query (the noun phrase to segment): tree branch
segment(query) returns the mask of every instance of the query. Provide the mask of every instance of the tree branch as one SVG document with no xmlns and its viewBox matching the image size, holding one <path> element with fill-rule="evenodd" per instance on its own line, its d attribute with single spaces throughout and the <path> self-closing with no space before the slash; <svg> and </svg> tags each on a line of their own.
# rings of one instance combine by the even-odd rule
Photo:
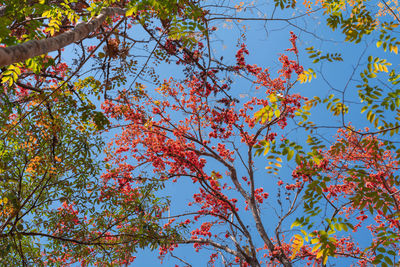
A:
<svg viewBox="0 0 400 267">
<path fill-rule="evenodd" d="M 87 22 L 78 23 L 73 30 L 68 31 L 56 36 L 41 40 L 31 40 L 25 43 L 9 47 L 4 47 L 0 48 L 0 67 L 23 61 L 30 58 L 58 50 L 65 47 L 74 42 L 79 41 L 89 36 L 89 34 L 95 31 L 104 21 L 107 17 L 115 15 L 125 15 L 126 9 L 112 7 L 108 7 L 102 9 L 99 15 Z"/>
</svg>

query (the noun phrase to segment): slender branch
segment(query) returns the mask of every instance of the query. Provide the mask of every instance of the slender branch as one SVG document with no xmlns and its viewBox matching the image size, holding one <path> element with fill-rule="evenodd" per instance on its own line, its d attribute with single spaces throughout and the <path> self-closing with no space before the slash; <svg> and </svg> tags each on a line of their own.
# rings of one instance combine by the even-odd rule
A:
<svg viewBox="0 0 400 267">
<path fill-rule="evenodd" d="M 186 244 L 196 244 L 196 243 L 200 244 L 209 245 L 214 247 L 225 251 L 226 252 L 235 256 L 243 259 L 243 256 L 236 251 L 232 249 L 225 245 L 223 245 L 214 241 L 210 239 L 191 239 L 189 240 L 183 240 L 177 241 L 177 243 Z"/>
<path fill-rule="evenodd" d="M 299 18 L 303 17 L 312 13 L 318 12 L 318 11 L 322 9 L 323 8 L 318 8 L 318 9 L 310 11 L 300 15 L 289 18 L 272 18 L 274 17 L 269 18 L 265 18 L 259 17 L 261 18 L 247 17 L 236 17 L 230 16 L 212 17 L 207 19 L 207 21 L 218 20 L 227 20 L 227 19 L 231 20 L 250 21 L 286 21 L 295 20 Z"/>
<path fill-rule="evenodd" d="M 387 1 L 382 0 L 382 1 L 386 7 L 393 15 L 398 22 L 400 22 L 400 20 L 398 16 L 393 10 L 386 2 Z"/>
<path fill-rule="evenodd" d="M 289 209 L 284 216 L 281 217 L 278 223 L 278 224 L 275 229 L 275 234 L 277 238 L 280 244 L 279 231 L 284 220 L 289 216 L 297 209 L 300 203 L 301 202 L 297 203 L 298 196 L 299 198 L 300 193 L 302 190 L 302 188 L 298 189 L 294 198 Z"/>
<path fill-rule="evenodd" d="M 185 267 L 191 267 L 193 266 L 181 258 L 177 256 L 176 256 L 171 252 L 170 251 L 170 255 L 174 258 L 180 261 L 185 264 Z"/>
</svg>

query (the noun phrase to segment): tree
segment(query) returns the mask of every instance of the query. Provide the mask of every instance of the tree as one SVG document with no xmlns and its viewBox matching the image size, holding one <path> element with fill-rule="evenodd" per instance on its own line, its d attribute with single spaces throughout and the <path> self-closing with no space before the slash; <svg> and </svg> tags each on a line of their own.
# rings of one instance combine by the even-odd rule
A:
<svg viewBox="0 0 400 267">
<path fill-rule="evenodd" d="M 324 256 L 335 256 L 352 251 L 354 257 L 360 258 L 362 264 L 372 263 L 387 266 L 398 264 L 398 247 L 399 239 L 398 210 L 399 193 L 398 168 L 399 150 L 396 136 L 399 130 L 399 119 L 397 115 L 400 104 L 397 86 L 399 77 L 398 70 L 389 62 L 396 59 L 388 53 L 398 54 L 398 46 L 396 30 L 399 21 L 397 11 L 390 2 L 383 1 L 379 3 L 380 11 L 370 8 L 367 1 L 360 1 L 353 3 L 321 2 L 327 16 L 327 25 L 334 30 L 340 26 L 348 42 L 360 43 L 362 41 L 374 43 L 380 51 L 365 48 L 343 90 L 335 90 L 340 95 L 336 99 L 333 94 L 323 100 L 334 115 L 341 116 L 341 126 L 330 148 L 323 145 L 320 138 L 314 138 L 314 152 L 324 159 L 325 163 L 318 167 L 298 165 L 299 176 L 310 181 L 304 199 L 308 202 L 303 206 L 308 214 L 295 221 L 295 225 L 312 228 L 311 219 L 326 205 L 332 206 L 332 218 L 326 218 L 326 228 L 315 232 L 312 237 L 319 237 L 311 241 L 317 244 Z M 348 247 L 338 252 L 335 239 L 329 240 L 329 236 L 344 226 L 337 226 L 337 222 L 342 222 L 351 217 L 356 222 L 354 231 L 364 226 L 369 230 L 372 237 L 370 244 L 363 247 L 350 241 L 351 237 L 341 243 Z M 316 51 L 311 47 L 308 52 L 314 63 L 324 60 L 342 60 L 337 54 L 321 56 L 321 51 Z M 355 126 L 351 125 L 351 115 L 358 111 L 366 114 L 365 119 L 370 123 Z M 356 107 L 350 99 L 347 89 L 352 86 L 358 89 L 358 97 L 362 107 Z M 306 122 L 308 128 L 319 129 L 314 123 Z M 319 98 L 314 98 L 314 105 L 321 102 Z M 329 248 L 322 252 L 325 245 Z M 322 243 L 321 236 L 325 236 Z M 359 79 L 355 78 L 358 73 Z M 310 73 L 314 73 L 311 68 Z"/>
<path fill-rule="evenodd" d="M 179 244 L 195 244 L 196 251 L 205 246 L 210 246 L 231 256 L 221 256 L 226 264 L 235 262 L 246 265 L 260 266 L 259 258 L 260 250 L 268 250 L 276 261 L 286 266 L 291 266 L 288 248 L 284 241 L 280 227 L 285 217 L 292 212 L 293 207 L 284 214 L 277 227 L 273 238 L 267 234 L 267 223 L 262 220 L 259 207 L 268 196 L 258 184 L 255 173 L 254 158 L 255 146 L 274 140 L 276 135 L 276 128 L 285 128 L 287 119 L 292 117 L 304 98 L 291 92 L 292 87 L 291 76 L 300 74 L 304 71 L 298 62 L 283 55 L 279 59 L 282 65 L 277 78 L 271 78 L 268 70 L 245 62 L 246 47 L 243 45 L 236 55 L 237 65 L 224 68 L 211 66 L 206 70 L 197 67 L 197 63 L 206 51 L 202 43 L 198 43 L 198 49 L 191 53 L 184 52 L 182 64 L 187 64 L 193 67 L 183 84 L 172 79 L 165 82 L 155 90 L 160 94 L 152 98 L 150 93 L 136 97 L 126 91 L 116 102 L 106 101 L 103 108 L 111 118 L 126 121 L 122 126 L 122 133 L 115 142 L 116 148 L 108 153 L 108 159 L 116 165 L 105 176 L 107 180 L 112 178 L 118 183 L 128 186 L 132 183 L 145 181 L 132 179 L 132 172 L 143 166 L 155 173 L 164 183 L 190 179 L 199 191 L 193 195 L 193 202 L 188 203 L 192 210 L 178 216 L 184 218 L 177 223 L 191 228 L 192 224 L 196 225 L 191 232 L 191 237 L 178 238 L 171 247 L 161 247 L 161 256 Z M 226 82 L 219 82 L 226 71 L 246 75 L 266 94 L 243 103 L 230 97 L 228 93 L 231 86 Z M 247 225 L 247 216 L 251 216 L 257 228 L 257 236 L 263 240 L 263 246 L 257 245 L 256 238 Z M 292 35 L 291 40 L 293 47 L 288 50 L 298 54 L 295 44 L 296 36 Z M 213 252 L 209 261 L 214 262 L 219 255 Z M 164 227 L 168 228 L 176 219 L 172 217 Z M 275 165 L 280 167 L 281 158 L 277 157 Z M 253 117 L 255 109 L 260 109 L 257 118 Z M 214 233 L 214 228 L 222 228 L 218 234 Z M 134 164 L 129 163 L 132 157 Z"/>
<path fill-rule="evenodd" d="M 356 259 L 359 265 L 373 264 L 392 265 L 398 261 L 398 221 L 399 181 L 397 176 L 399 152 L 395 142 L 383 138 L 385 134 L 395 135 L 399 129 L 397 113 L 400 105 L 396 88 L 398 76 L 395 69 L 389 70 L 390 63 L 384 59 L 363 53 L 358 62 L 366 59 L 368 63 L 356 65 L 343 91 L 340 98 L 330 95 L 324 101 L 317 97 L 305 102 L 302 108 L 296 107 L 295 121 L 311 134 L 307 149 L 285 138 L 280 141 L 268 139 L 269 135 L 249 144 L 243 152 L 232 136 L 240 136 L 245 144 L 248 130 L 253 129 L 267 132 L 273 124 L 289 115 L 282 112 L 285 94 L 274 94 L 268 91 L 265 102 L 255 99 L 252 105 L 263 104 L 250 117 L 233 98 L 219 98 L 218 93 L 225 94 L 225 90 L 209 95 L 223 85 L 207 84 L 203 68 L 188 77 L 183 85 L 167 82 L 156 90 L 169 101 L 156 100 L 148 95 L 143 96 L 145 105 L 132 105 L 127 96 L 118 104 L 108 103 L 106 110 L 115 118 L 121 117 L 129 122 L 118 139 L 118 152 L 125 152 L 140 164 L 151 163 L 160 173 L 161 179 L 191 177 L 199 184 L 200 192 L 194 195 L 194 200 L 200 207 L 193 217 L 201 222 L 186 221 L 189 227 L 193 222 L 192 236 L 177 240 L 176 244 L 195 243 L 195 247 L 212 247 L 216 251 L 211 256 L 211 263 L 219 256 L 224 263 L 231 263 L 223 253 L 230 254 L 242 265 L 259 266 L 261 256 L 256 254 L 264 248 L 270 253 L 267 262 L 273 265 L 274 261 L 287 266 L 301 261 L 305 264 L 321 263 L 326 265 L 331 257 Z M 294 220 L 292 227 L 301 226 L 300 234 L 292 235 L 286 243 L 281 236 L 285 223 L 278 221 L 275 236 L 278 245 L 262 232 L 271 222 L 257 221 L 258 203 L 252 207 L 251 196 L 263 203 L 260 190 L 254 183 L 261 183 L 252 170 L 254 162 L 252 152 L 253 148 L 257 154 L 270 153 L 271 165 L 281 166 L 282 156 L 289 160 L 295 156 L 297 166 L 292 175 L 293 180 L 287 183 L 279 180 L 278 185 L 284 185 L 282 191 L 295 196 L 280 218 L 284 221 L 298 208 L 297 201 L 303 198 L 305 215 Z M 341 23 L 347 41 L 357 43 L 379 32 L 377 47 L 383 47 L 384 51 L 397 53 L 396 39 L 389 34 L 398 26 L 394 23 L 382 21 L 379 28 L 376 19 L 363 7 L 345 20 L 341 18 L 336 23 Z M 309 109 L 325 103 L 332 115 L 341 117 L 340 126 L 328 126 L 339 130 L 329 149 L 315 133 L 321 126 L 310 121 Z M 240 224 L 248 216 L 239 216 L 240 209 L 236 199 L 223 190 L 233 189 L 247 201 L 245 207 L 251 210 L 257 231 L 247 232 Z M 345 115 L 368 111 L 365 118 L 372 124 L 363 124 L 376 128 L 376 132 L 347 124 Z M 343 61 L 341 54 L 329 53 L 325 55 L 311 47 L 307 50 L 315 64 L 324 60 L 331 61 Z M 346 98 L 346 87 L 353 81 L 358 89 L 358 97 L 363 103 L 361 108 L 352 106 Z M 243 177 L 250 187 L 248 196 L 237 178 L 238 169 L 236 161 L 242 162 L 250 177 Z M 372 235 L 371 241 L 356 240 L 353 233 L 344 233 L 350 230 L 354 232 L 368 229 Z M 298 73 L 300 82 L 310 81 L 316 75 L 312 68 Z M 196 56 L 184 55 L 185 63 L 195 65 L 200 55 L 207 54 L 198 49 Z M 259 129 L 250 123 L 241 129 L 240 117 L 247 123 L 252 119 L 262 122 Z M 225 174 L 215 168 L 211 160 L 219 161 L 226 169 Z M 258 75 L 251 72 L 251 66 L 247 65 L 247 70 L 257 77 L 255 84 L 259 82 L 268 88 L 269 84 L 260 82 Z M 175 111 L 182 111 L 184 120 L 176 121 Z M 375 78 L 388 72 L 387 83 Z M 235 66 L 225 66 L 224 70 L 238 70 L 240 63 Z M 353 77 L 360 68 L 361 83 Z M 256 236 L 263 240 L 258 248 L 255 241 Z M 332 15 L 328 20 L 328 27 L 337 28 L 330 21 Z M 193 213 L 189 212 L 175 217 L 189 216 Z M 218 217 L 214 219 L 199 219 L 208 216 Z M 215 73 L 220 73 L 222 69 L 215 67 Z M 384 84 L 385 88 L 374 84 L 378 82 Z M 144 119 L 141 114 L 152 114 Z M 221 215 L 220 207 L 226 207 Z M 218 228 L 218 233 L 209 229 Z M 372 224 L 365 228 L 367 222 Z M 273 170 L 273 166 L 266 167 Z"/>
<path fill-rule="evenodd" d="M 174 253 L 177 247 L 192 243 L 197 251 L 211 248 L 210 263 L 220 259 L 224 265 L 259 266 L 264 264 L 281 265 L 329 264 L 336 261 L 392 265 L 398 263 L 399 211 L 398 159 L 400 152 L 397 145 L 399 97 L 397 87 L 399 76 L 391 65 L 389 52 L 397 54 L 396 25 L 392 19 L 382 18 L 378 21 L 365 0 L 354 3 L 323 1 L 320 9 L 303 10 L 293 1 L 277 1 L 268 14 L 255 17 L 252 12 L 263 10 L 253 3 L 242 2 L 236 5 L 185 1 L 116 1 L 87 3 L 83 1 L 6 1 L 0 7 L 1 23 L 6 30 L 0 33 L 2 42 L 9 47 L 1 49 L 3 64 L 14 63 L 2 69 L 2 100 L 1 192 L 2 224 L 1 241 L 6 248 L 1 256 L 2 263 L 18 265 L 38 264 L 61 265 L 79 261 L 83 264 L 127 264 L 133 261 L 136 250 L 143 247 L 160 248 L 161 257 Z M 297 35 L 291 34 L 292 47 L 279 57 L 280 69 L 276 72 L 247 63 L 248 26 L 245 22 L 278 23 L 291 26 L 298 32 L 325 41 L 309 25 L 300 23 L 310 14 L 320 15 L 331 29 L 341 28 L 345 38 L 343 53 L 352 42 L 359 51 L 364 41 L 376 43 L 383 51 L 377 52 L 367 45 L 342 90 L 336 72 L 333 87 L 325 62 L 347 62 L 345 55 L 312 47 L 306 49 L 310 61 L 296 48 Z M 214 45 L 217 21 L 232 22 L 240 32 L 236 64 L 218 57 Z M 183 209 L 161 197 L 163 188 L 173 184 L 188 183 L 187 193 L 193 193 L 193 200 Z M 305 82 L 316 82 L 321 77 L 337 95 L 302 97 Z M 120 132 L 105 150 L 106 162 L 96 160 L 102 147 L 99 134 L 106 129 Z M 165 64 L 183 72 L 183 78 L 159 79 L 156 67 Z M 77 40 L 76 60 L 66 65 L 63 47 Z M 42 52 L 8 57 L 8 51 L 21 51 L 35 43 Z M 242 97 L 239 91 L 246 80 L 257 89 L 254 97 Z M 329 118 L 339 118 L 339 123 L 326 125 L 313 115 L 323 113 L 325 104 Z M 320 66 L 319 71 L 302 67 L 299 60 Z M 371 241 L 358 237 L 357 232 L 372 233 Z M 96 106 L 96 98 L 104 101 L 102 113 Z M 56 49 L 58 54 L 32 57 Z M 142 62 L 136 51 L 148 51 Z M 139 39 L 135 34 L 140 30 L 149 38 Z M 285 16 L 286 10 L 299 12 L 294 16 Z M 396 12 L 384 1 L 390 13 L 396 18 Z M 364 121 L 357 116 L 360 112 L 367 114 Z M 46 44 L 55 42 L 59 44 L 45 49 Z M 350 87 L 358 88 L 358 95 L 351 92 Z M 321 131 L 328 128 L 335 129 L 321 135 Z M 362 101 L 361 107 L 354 103 L 357 98 Z M 26 40 L 45 39 L 24 44 Z M 299 133 L 297 137 L 289 134 L 294 130 Z M 388 141 L 385 134 L 395 136 Z M 308 37 L 299 36 L 304 43 Z M 299 137 L 307 136 L 307 143 Z M 115 10 L 120 16 L 111 16 Z"/>
<path fill-rule="evenodd" d="M 125 3 L 116 1 L 94 2 L 89 5 L 84 1 L 1 1 L 1 42 L 8 47 L 0 49 L 2 65 L 14 64 L 2 67 L 1 113 L 0 174 L 1 179 L 0 220 L 1 263 L 20 266 L 37 265 L 64 265 L 79 261 L 83 264 L 127 263 L 133 260 L 135 249 L 169 243 L 178 234 L 175 228 L 164 230 L 160 228 L 156 215 L 163 210 L 167 202 L 153 194 L 163 185 L 159 183 L 148 183 L 131 191 L 129 202 L 108 194 L 99 176 L 104 165 L 99 156 L 104 146 L 99 134 L 110 124 L 107 119 L 92 102 L 104 94 L 107 98 L 107 89 L 111 88 L 110 77 L 106 76 L 102 82 L 92 76 L 82 75 L 80 71 L 104 42 L 103 52 L 95 56 L 98 61 L 119 57 L 123 62 L 122 66 L 131 72 L 134 64 L 127 53 L 137 40 L 130 38 L 120 44 L 119 36 L 125 36 L 127 28 L 133 24 L 150 23 L 152 19 L 172 19 L 177 28 L 184 3 L 173 1 L 164 1 L 153 6 L 151 1 Z M 73 42 L 79 43 L 82 49 L 78 53 L 79 62 L 75 66 L 64 63 L 64 47 Z M 98 47 L 88 47 L 82 42 L 95 37 L 99 39 Z M 122 69 L 117 71 L 119 75 L 118 82 L 125 82 Z M 119 225 L 128 223 L 135 226 L 135 231 Z M 104 63 L 104 72 L 110 73 L 111 64 Z M 51 51 L 57 51 L 54 56 L 44 54 Z M 113 33 L 117 38 L 110 38 Z M 128 16 L 112 16 L 116 14 Z"/>
</svg>

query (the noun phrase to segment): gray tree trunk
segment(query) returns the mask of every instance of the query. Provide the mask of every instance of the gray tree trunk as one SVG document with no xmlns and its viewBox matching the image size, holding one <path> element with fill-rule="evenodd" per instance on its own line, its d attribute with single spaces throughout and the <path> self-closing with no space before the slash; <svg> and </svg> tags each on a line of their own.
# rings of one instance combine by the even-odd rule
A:
<svg viewBox="0 0 400 267">
<path fill-rule="evenodd" d="M 57 36 L 41 40 L 31 40 L 25 43 L 14 46 L 0 48 L 0 67 L 23 61 L 27 59 L 61 49 L 74 42 L 80 41 L 96 30 L 108 16 L 117 15 L 125 15 L 127 9 L 109 7 L 107 8 L 103 8 L 98 16 L 87 22 L 77 24 L 75 28 Z"/>
</svg>

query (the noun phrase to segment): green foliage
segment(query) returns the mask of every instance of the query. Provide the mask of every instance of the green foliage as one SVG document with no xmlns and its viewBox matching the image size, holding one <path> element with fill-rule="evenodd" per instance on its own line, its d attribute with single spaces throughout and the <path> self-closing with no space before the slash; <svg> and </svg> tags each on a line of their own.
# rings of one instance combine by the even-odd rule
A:
<svg viewBox="0 0 400 267">
<path fill-rule="evenodd" d="M 180 40 L 185 48 L 191 50 L 197 42 L 198 38 L 208 34 L 204 24 L 203 16 L 204 17 L 203 10 L 193 3 L 182 0 L 176 1 L 170 0 L 164 1 L 144 0 L 142 1 L 130 1 L 127 7 L 128 11 L 127 15 L 135 14 L 141 10 L 151 11 L 150 12 L 142 13 L 140 19 L 140 23 L 146 23 L 153 17 L 158 18 L 166 29 L 166 34 L 173 40 Z"/>
<path fill-rule="evenodd" d="M 318 63 L 319 61 L 326 60 L 330 62 L 337 61 L 343 61 L 343 59 L 340 53 L 326 53 L 325 55 L 321 55 L 322 53 L 323 52 L 319 50 L 315 50 L 313 46 L 306 48 L 308 55 L 309 53 L 309 58 L 313 58 L 313 63 Z"/>
<path fill-rule="evenodd" d="M 87 195 L 86 190 L 90 183 L 90 178 L 98 174 L 98 164 L 93 160 L 101 147 L 101 141 L 93 135 L 93 131 L 83 132 L 77 129 L 77 123 L 72 115 L 71 110 L 66 104 L 70 99 L 64 102 L 54 102 L 35 109 L 26 119 L 13 126 L 5 123 L 1 125 L 3 132 L 8 137 L 1 143 L 0 176 L 1 181 L 0 188 L 1 195 L 5 197 L 3 201 L 1 225 L 3 233 L 8 233 L 0 241 L 9 250 L 3 251 L 2 263 L 18 264 L 21 259 L 20 248 L 20 243 L 23 244 L 23 252 L 26 258 L 36 262 L 40 257 L 40 247 L 35 236 L 26 235 L 27 232 L 44 233 L 50 222 L 48 217 L 52 210 L 51 206 L 55 204 L 62 199 L 79 203 L 86 200 Z M 89 122 L 83 120 L 80 124 Z M 5 203 L 5 198 L 9 200 Z"/>
<path fill-rule="evenodd" d="M 376 248 L 375 249 L 376 256 L 372 263 L 377 265 L 379 264 L 382 266 L 393 266 L 397 255 L 395 251 L 387 249 L 387 246 L 389 246 L 394 243 L 393 238 L 394 240 L 396 234 L 392 232 L 387 233 L 383 232 L 382 232 L 378 235 L 379 241 L 379 242 L 383 245 Z"/>
<path fill-rule="evenodd" d="M 280 7 L 280 9 L 295 8 L 296 6 L 296 1 L 294 0 L 274 0 L 275 4 L 275 7 Z"/>
<path fill-rule="evenodd" d="M 340 26 L 342 33 L 346 36 L 345 40 L 348 41 L 358 43 L 362 40 L 363 36 L 371 34 L 377 27 L 377 23 L 376 20 L 371 13 L 364 4 L 364 1 L 356 1 L 355 5 L 351 9 L 350 14 L 343 14 L 343 10 L 346 10 L 346 2 L 339 0 L 330 0 L 324 2 L 323 6 L 325 10 L 324 13 L 328 15 L 327 24 L 332 30 L 336 30 Z"/>
<path fill-rule="evenodd" d="M 321 103 L 321 99 L 319 97 L 315 96 L 314 96 L 314 98 L 307 101 L 305 103 L 302 107 L 295 112 L 295 117 L 301 119 L 301 120 L 297 122 L 300 126 L 304 127 L 305 130 L 310 131 L 310 133 L 312 133 L 315 126 L 316 126 L 315 123 L 310 120 L 309 117 L 311 114 L 310 110 L 315 107 L 319 104 Z"/>
<path fill-rule="evenodd" d="M 276 140 L 269 142 L 264 140 L 259 144 L 254 146 L 255 150 L 255 156 L 263 154 L 265 157 L 270 151 L 271 155 L 267 156 L 267 159 L 279 161 L 275 163 L 269 161 L 269 165 L 276 165 L 274 166 L 267 166 L 266 169 L 271 170 L 267 172 L 277 174 L 278 169 L 275 167 L 281 167 L 282 158 L 281 157 L 285 156 L 286 160 L 289 161 L 295 156 L 295 162 L 299 164 L 303 159 L 305 153 L 302 146 L 292 141 L 292 142 L 286 139 L 278 145 Z"/>
<path fill-rule="evenodd" d="M 346 106 L 340 98 L 334 98 L 334 95 L 332 94 L 330 95 L 321 102 L 326 103 L 327 103 L 326 108 L 335 116 L 337 116 L 348 113 L 349 109 L 348 106 Z"/>
<path fill-rule="evenodd" d="M 398 26 L 399 25 L 392 22 L 389 23 L 383 23 L 382 28 L 380 31 L 379 40 L 376 44 L 377 48 L 382 47 L 385 53 L 386 52 L 388 51 L 398 54 L 398 47 L 400 44 L 396 37 L 393 37 L 393 32 Z"/>
<path fill-rule="evenodd" d="M 127 58 L 129 50 L 136 43 L 135 39 L 130 43 L 124 38 L 123 42 L 117 44 L 118 58 L 122 63 L 114 69 L 109 62 L 112 57 L 108 51 L 86 54 L 86 43 L 82 42 L 82 58 L 77 57 L 71 69 L 62 61 L 66 56 L 61 50 L 53 57 L 46 55 L 36 57 L 3 68 L 1 73 L 0 108 L 0 127 L 1 131 L 0 152 L 0 248 L 0 261 L 2 265 L 20 266 L 28 263 L 40 266 L 69 264 L 65 262 L 53 262 L 48 259 L 60 259 L 67 255 L 86 264 L 121 264 L 140 248 L 148 247 L 152 249 L 170 245 L 172 240 L 179 240 L 179 232 L 185 230 L 183 226 L 163 228 L 159 218 L 162 211 L 166 210 L 169 204 L 168 200 L 155 194 L 163 188 L 163 182 L 155 181 L 137 185 L 137 197 L 133 200 L 123 195 L 113 183 L 108 184 L 101 176 L 102 170 L 116 166 L 105 166 L 99 158 L 104 147 L 101 137 L 102 131 L 108 130 L 110 123 L 94 100 L 101 101 L 109 97 L 108 92 L 127 84 L 127 76 L 137 71 L 138 61 Z M 88 7 L 83 1 L 71 0 L 52 1 L 8 0 L 0 2 L 0 6 L 6 6 L 0 20 L 0 43 L 9 46 L 57 35 L 73 27 L 80 21 L 88 21 L 99 13 L 103 7 L 117 6 L 127 8 L 132 25 L 159 25 L 164 22 L 165 32 L 163 36 L 179 41 L 190 50 L 200 37 L 207 34 L 203 18 L 203 11 L 194 3 L 186 1 L 156 1 L 152 0 L 130 1 L 124 6 L 117 0 L 91 2 Z M 79 73 L 80 68 L 90 59 L 98 63 L 107 74 L 102 81 L 95 77 Z M 113 27 L 112 21 L 109 17 L 102 29 L 95 33 L 109 45 L 110 34 L 103 33 Z M 122 34 L 121 28 L 117 28 L 114 33 L 119 42 L 118 34 Z"/>
<path fill-rule="evenodd" d="M 378 85 L 370 85 L 376 80 L 378 74 L 383 75 L 384 74 L 388 76 L 387 81 L 393 86 L 397 85 L 399 81 L 400 75 L 396 74 L 394 69 L 389 72 L 388 66 L 391 66 L 391 63 L 377 57 L 375 58 L 371 56 L 368 59 L 367 69 L 360 73 L 363 83 L 356 86 L 360 88 L 358 92 L 361 102 L 365 104 L 361 109 L 361 113 L 366 112 L 366 117 L 378 130 L 382 131 L 383 134 L 390 133 L 391 136 L 398 132 L 399 118 L 391 116 L 390 112 L 396 112 L 396 110 L 400 105 L 400 97 L 399 95 L 400 91 L 396 89 L 392 91 L 386 92 Z"/>
</svg>

